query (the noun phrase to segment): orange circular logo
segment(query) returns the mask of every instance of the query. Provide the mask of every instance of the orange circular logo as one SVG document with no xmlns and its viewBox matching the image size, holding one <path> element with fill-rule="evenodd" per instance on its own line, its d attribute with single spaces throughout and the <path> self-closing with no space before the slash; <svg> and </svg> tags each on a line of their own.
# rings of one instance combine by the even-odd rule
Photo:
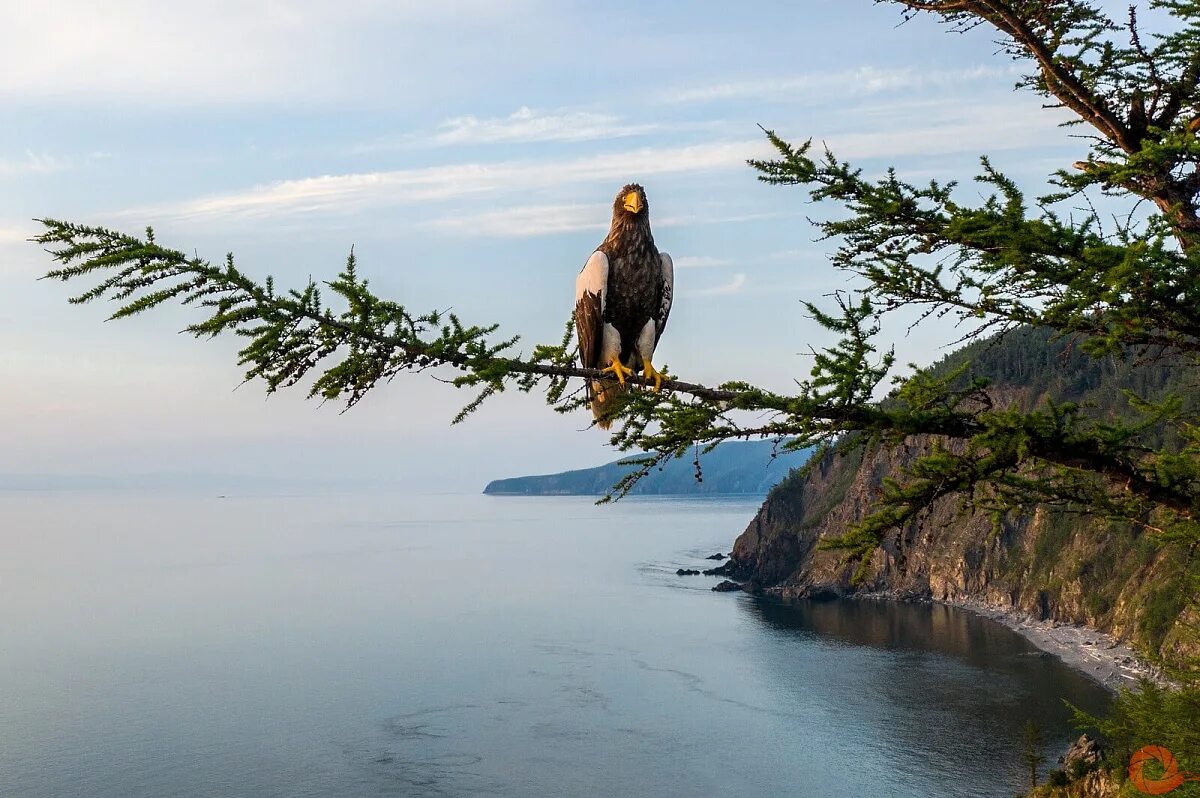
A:
<svg viewBox="0 0 1200 798">
<path fill-rule="evenodd" d="M 1200 776 L 1180 771 L 1179 766 L 1173 754 L 1164 747 L 1156 745 L 1148 745 L 1136 751 L 1131 758 L 1129 768 L 1130 781 L 1137 790 L 1149 795 L 1162 795 L 1178 788 L 1186 781 L 1200 781 Z M 1144 772 L 1145 766 L 1156 761 L 1162 769 L 1162 775 L 1156 778 L 1148 778 Z"/>
</svg>

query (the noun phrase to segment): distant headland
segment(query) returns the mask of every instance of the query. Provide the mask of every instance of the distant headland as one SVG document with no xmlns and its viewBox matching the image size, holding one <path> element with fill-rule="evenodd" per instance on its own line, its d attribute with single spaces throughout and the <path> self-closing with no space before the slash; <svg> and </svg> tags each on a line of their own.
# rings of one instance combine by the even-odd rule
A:
<svg viewBox="0 0 1200 798">
<path fill-rule="evenodd" d="M 700 457 L 703 478 L 698 482 L 692 458 L 686 457 L 671 461 L 637 483 L 629 495 L 764 495 L 787 476 L 791 470 L 802 466 L 809 457 L 809 451 L 782 451 L 772 440 L 725 442 Z M 545 496 L 552 495 L 603 495 L 635 467 L 628 462 L 633 455 L 600 466 L 545 475 L 525 476 L 494 480 L 482 492 L 491 495 Z"/>
</svg>

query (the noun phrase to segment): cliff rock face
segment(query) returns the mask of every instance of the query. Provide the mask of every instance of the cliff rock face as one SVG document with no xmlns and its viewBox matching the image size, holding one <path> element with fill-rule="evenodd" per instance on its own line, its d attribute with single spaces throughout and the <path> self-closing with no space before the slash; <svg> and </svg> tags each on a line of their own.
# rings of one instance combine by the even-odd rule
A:
<svg viewBox="0 0 1200 798">
<path fill-rule="evenodd" d="M 887 592 L 899 597 L 981 601 L 994 606 L 1021 610 L 1039 618 L 1085 624 L 1128 640 L 1143 651 L 1169 659 L 1193 650 L 1194 643 L 1184 635 L 1179 617 L 1195 610 L 1189 587 L 1196 568 L 1180 551 L 1167 552 L 1134 528 L 1042 508 L 995 529 L 989 516 L 964 509 L 960 500 L 951 497 L 934 503 L 920 521 L 890 534 L 870 560 L 867 578 L 857 585 L 850 581 L 856 566 L 842 563 L 842 552 L 819 549 L 820 541 L 844 534 L 873 505 L 885 477 L 896 476 L 931 444 L 928 438 L 915 437 L 901 447 L 854 450 L 845 455 L 829 454 L 803 474 L 797 472 L 775 488 L 734 546 L 728 573 L 748 581 L 748 588 L 793 597 L 841 596 L 859 592 Z M 1063 369 L 1036 372 L 1019 387 L 996 383 L 995 400 L 1027 406 L 1047 395 L 1081 400 L 1098 394 L 1109 400 L 1130 377 L 1115 363 L 1098 374 L 1073 374 Z M 1017 356 L 1027 360 L 1030 347 L 1040 347 L 1048 365 L 1061 365 L 1054 342 L 1029 330 L 1010 345 L 1027 350 Z M 1010 364 L 993 362 L 990 370 L 1003 372 Z M 1170 376 L 1164 374 L 1158 387 L 1169 387 Z"/>
</svg>

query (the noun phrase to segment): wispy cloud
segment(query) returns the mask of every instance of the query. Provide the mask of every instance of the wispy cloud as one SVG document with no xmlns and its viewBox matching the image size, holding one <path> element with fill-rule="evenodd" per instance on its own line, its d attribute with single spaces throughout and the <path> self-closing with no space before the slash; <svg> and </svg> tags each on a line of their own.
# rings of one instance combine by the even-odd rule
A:
<svg viewBox="0 0 1200 798">
<path fill-rule="evenodd" d="M 726 266 L 730 264 L 730 260 L 708 256 L 681 256 L 673 259 L 673 263 L 674 267 L 679 269 L 702 268 L 709 268 Z"/>
<path fill-rule="evenodd" d="M 660 93 L 658 99 L 672 103 L 699 103 L 736 100 L 779 101 L 808 98 L 816 94 L 835 96 L 875 94 L 881 92 L 963 84 L 972 82 L 1011 79 L 1013 70 L 982 66 L 953 70 L 920 70 L 912 68 L 884 69 L 870 66 L 855 69 L 826 72 L 815 72 L 787 77 L 754 78 L 671 89 Z"/>
<path fill-rule="evenodd" d="M 789 248 L 791 249 L 778 250 L 765 254 L 762 259 L 769 262 L 785 261 L 792 262 L 812 255 L 813 250 L 808 250 L 796 248 Z"/>
<path fill-rule="evenodd" d="M 609 226 L 609 206 L 600 204 L 548 204 L 515 207 L 472 214 L 459 214 L 427 221 L 423 226 L 429 229 L 459 236 L 463 235 L 489 237 L 514 238 L 577 232 L 587 230 L 603 231 Z"/>
<path fill-rule="evenodd" d="M 743 167 L 746 158 L 763 156 L 768 148 L 762 140 L 711 143 L 672 148 L 647 148 L 568 159 L 528 160 L 461 164 L 379 172 L 324 176 L 282 181 L 243 190 L 154 207 L 132 209 L 119 215 L 123 217 L 182 220 L 259 219 L 300 214 L 350 214 L 365 208 L 409 204 L 585 183 L 675 173 L 698 173 Z"/>
<path fill-rule="evenodd" d="M 46 153 L 42 153 L 26 150 L 23 158 L 0 159 L 0 175 L 27 174 L 44 174 L 64 171 L 71 168 L 72 163 L 70 159 Z"/>
<path fill-rule="evenodd" d="M 5 245 L 23 243 L 27 243 L 29 239 L 35 235 L 35 232 L 31 229 L 22 230 L 14 226 L 0 226 L 0 245 Z"/>
<path fill-rule="evenodd" d="M 33 278 L 42 274 L 49 268 L 49 260 L 30 239 L 37 234 L 36 224 L 31 221 L 11 220 L 0 220 L 0 280 L 8 280 L 29 281 Z M 0 287 L 0 295 L 11 294 L 12 288 L 11 284 L 5 287 Z M 20 309 L 10 303 L 10 308 L 16 313 Z M 33 284 L 27 281 L 26 287 Z"/>
<path fill-rule="evenodd" d="M 717 121 L 634 123 L 618 115 L 601 111 L 560 109 L 548 111 L 522 106 L 508 116 L 483 118 L 470 114 L 447 118 L 435 130 L 383 137 L 351 147 L 350 152 L 357 154 L 394 150 L 414 150 L 443 147 L 556 142 L 578 142 L 629 138 L 667 132 L 716 130 L 723 124 Z"/>
<path fill-rule="evenodd" d="M 990 103 L 948 102 L 931 104 L 915 110 L 897 107 L 894 115 L 876 117 L 871 130 L 834 133 L 823 138 L 837 156 L 847 158 L 893 158 L 969 152 L 977 153 L 1039 147 L 1068 142 L 1067 136 L 1058 134 L 1057 126 L 1066 116 L 1065 112 L 1041 108 L 1037 103 L 994 102 Z"/>
<path fill-rule="evenodd" d="M 741 293 L 744 290 L 747 280 L 745 273 L 737 273 L 727 282 L 719 285 L 706 288 L 696 289 L 685 292 L 687 296 L 694 297 L 717 296 L 729 295 Z"/>
<path fill-rule="evenodd" d="M 610 222 L 610 207 L 606 204 L 547 204 L 543 205 L 516 207 L 478 213 L 460 213 L 444 218 L 435 219 L 422 223 L 424 228 L 455 236 L 519 238 L 578 232 L 588 230 L 602 232 L 608 229 Z M 768 213 L 726 214 L 692 213 L 653 219 L 654 229 L 737 223 L 784 216 L 789 214 L 774 212 Z M 673 260 L 676 268 L 697 268 L 723 266 L 730 262 L 710 257 L 692 257 L 684 256 Z"/>
<path fill-rule="evenodd" d="M 611 114 L 583 111 L 545 113 L 523 106 L 507 117 L 481 119 L 471 114 L 444 120 L 431 142 L 438 145 L 450 145 L 507 142 L 579 141 L 640 135 L 658 130 L 658 126 L 653 124 L 635 125 L 623 123 L 620 117 Z"/>
<path fill-rule="evenodd" d="M 227 0 L 207 0 L 203 3 L 165 3 L 160 0 L 126 0 L 101 4 L 80 0 L 4 4 L 4 25 L 0 27 L 0 96 L 41 100 L 66 97 L 109 100 L 154 100 L 161 103 L 276 101 L 343 101 L 386 91 L 399 84 L 411 96 L 434 81 L 419 78 L 445 75 L 463 52 L 450 45 L 454 38 L 495 33 L 495 25 L 513 18 L 534 18 L 530 0 L 440 0 L 434 3 L 367 0 L 334 3 L 299 0 L 264 4 Z M 389 43 L 363 58 L 364 39 Z"/>
<path fill-rule="evenodd" d="M 124 211 L 117 217 L 159 221 L 249 221 L 305 215 L 345 216 L 369 209 L 528 192 L 669 174 L 695 175 L 745 167 L 746 158 L 769 157 L 774 151 L 763 138 L 734 141 L 717 141 L 677 147 L 647 147 L 580 157 L 474 162 L 386 171 L 328 175 L 279 181 L 235 191 Z M 1044 146 L 1054 133 L 1057 116 L 1041 109 L 1005 103 L 953 103 L 922 110 L 923 124 L 918 126 L 905 119 L 893 125 L 875 119 L 869 131 L 832 132 L 823 138 L 839 157 L 855 159 L 977 152 Z M 544 212 L 533 206 L 510 207 L 476 216 L 434 223 L 437 229 L 479 234 L 518 236 L 597 228 L 608 215 L 592 206 L 565 205 Z M 686 225 L 714 219 L 659 218 L 656 225 Z M 742 221 L 762 215 L 743 217 L 727 216 L 720 221 Z"/>
</svg>

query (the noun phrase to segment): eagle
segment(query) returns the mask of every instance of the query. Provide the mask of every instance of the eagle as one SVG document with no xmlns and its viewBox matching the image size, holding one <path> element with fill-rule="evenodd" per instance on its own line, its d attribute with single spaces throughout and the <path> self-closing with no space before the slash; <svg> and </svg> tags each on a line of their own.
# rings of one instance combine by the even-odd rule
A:
<svg viewBox="0 0 1200 798">
<path fill-rule="evenodd" d="M 644 188 L 637 184 L 628 184 L 621 189 L 614 200 L 611 225 L 607 236 L 587 260 L 576 280 L 574 320 L 579 346 L 579 357 L 582 367 L 598 369 L 616 378 L 616 385 L 610 380 L 592 380 L 588 386 L 588 402 L 598 426 L 605 430 L 611 427 L 611 402 L 627 388 L 625 379 L 637 370 L 659 390 L 667 376 L 653 367 L 652 356 L 665 328 L 672 304 L 674 282 L 672 261 L 668 253 L 660 253 L 655 245 L 649 221 L 649 209 Z"/>
</svg>

